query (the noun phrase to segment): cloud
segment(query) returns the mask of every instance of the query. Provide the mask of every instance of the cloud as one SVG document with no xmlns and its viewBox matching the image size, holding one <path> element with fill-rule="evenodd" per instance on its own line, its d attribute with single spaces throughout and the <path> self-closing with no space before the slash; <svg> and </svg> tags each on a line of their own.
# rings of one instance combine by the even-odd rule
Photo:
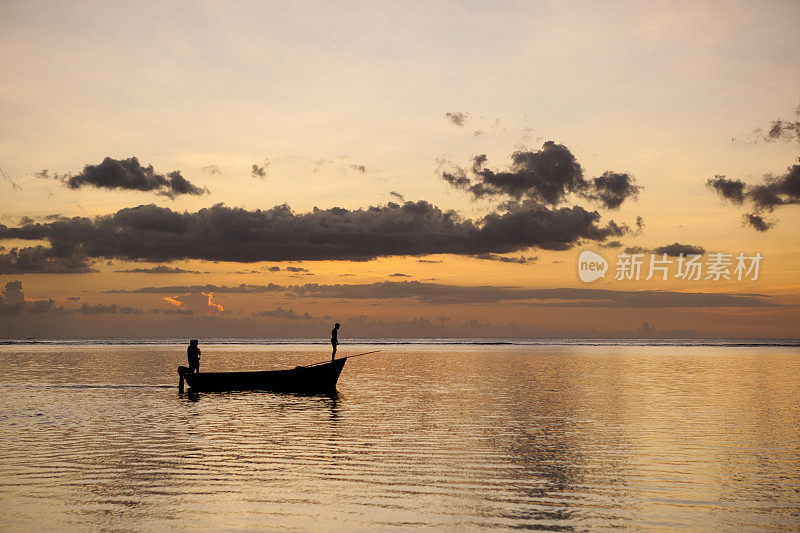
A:
<svg viewBox="0 0 800 533">
<path fill-rule="evenodd" d="M 771 123 L 769 130 L 763 135 L 763 139 L 768 142 L 774 142 L 780 140 L 788 141 L 790 142 L 795 141 L 800 142 L 800 120 L 790 121 L 785 121 L 781 119 L 777 119 Z M 796 116 L 800 118 L 800 106 L 798 106 L 795 112 Z M 762 130 L 756 130 L 756 133 L 760 133 Z"/>
<path fill-rule="evenodd" d="M 25 300 L 21 281 L 17 280 L 6 283 L 5 287 L 1 293 L 0 291 L 0 314 L 15 314 L 21 311 L 23 308 Z"/>
<path fill-rule="evenodd" d="M 643 218 L 644 217 L 638 216 L 636 218 L 635 226 L 636 224 L 636 229 L 634 233 L 634 235 L 640 235 L 643 231 L 645 227 L 645 222 Z"/>
<path fill-rule="evenodd" d="M 61 180 L 70 189 L 78 189 L 88 186 L 98 188 L 143 191 L 145 192 L 154 191 L 161 195 L 171 198 L 181 195 L 200 195 L 208 193 L 208 189 L 199 187 L 186 180 L 179 171 L 173 171 L 166 174 L 160 174 L 155 171 L 152 165 L 142 166 L 136 157 L 119 160 L 107 157 L 98 165 L 85 165 L 83 171 L 78 174 L 50 175 L 46 169 L 34 174 L 40 178 Z"/>
<path fill-rule="evenodd" d="M 108 314 L 142 314 L 142 310 L 136 308 L 124 306 L 117 306 L 116 304 L 106 305 L 101 303 L 96 305 L 90 305 L 85 303 L 75 310 L 65 310 L 63 311 L 87 315 Z"/>
<path fill-rule="evenodd" d="M 624 251 L 625 254 L 665 254 L 671 257 L 679 257 L 682 253 L 684 256 L 689 255 L 701 255 L 705 254 L 705 250 L 703 247 L 696 245 L 688 245 L 675 242 L 676 243 L 661 246 L 651 249 L 637 245 L 626 247 Z"/>
<path fill-rule="evenodd" d="M 800 121 L 787 121 L 777 120 L 772 122 L 771 126 L 764 139 L 769 142 L 773 142 L 779 140 L 796 141 L 794 140 L 800 141 Z"/>
<path fill-rule="evenodd" d="M 265 285 L 215 286 L 211 285 L 201 286 L 146 287 L 133 290 L 117 290 L 108 292 L 123 293 L 171 294 L 183 292 L 190 293 L 206 292 L 240 294 L 245 293 L 256 294 L 271 293 L 277 296 L 284 296 L 320 299 L 347 299 L 406 300 L 419 303 L 444 305 L 512 302 L 557 307 L 631 307 L 635 308 L 690 307 L 780 307 L 769 296 L 761 294 L 741 293 L 718 293 L 659 291 L 632 291 L 574 288 L 534 289 L 498 286 L 464 286 L 415 281 L 384 281 L 367 284 L 341 284 Z"/>
<path fill-rule="evenodd" d="M 607 171 L 603 175 L 592 179 L 592 192 L 587 194 L 587 198 L 600 202 L 606 209 L 618 209 L 625 200 L 629 198 L 636 199 L 642 187 L 635 184 L 635 180 L 630 174 Z"/>
<path fill-rule="evenodd" d="M 728 200 L 737 205 L 749 203 L 754 212 L 743 214 L 744 224 L 760 232 L 765 232 L 775 225 L 776 221 L 768 221 L 763 218 L 763 211 L 771 212 L 779 206 L 800 204 L 800 164 L 792 164 L 785 173 L 778 176 L 770 174 L 765 174 L 760 183 L 752 185 L 738 179 L 730 179 L 723 175 L 717 175 L 706 182 L 707 186 L 723 198 Z M 779 119 L 772 122 L 768 131 L 763 134 L 763 140 L 770 142 L 781 140 L 793 142 L 800 142 L 800 121 L 786 121 Z M 796 116 L 800 118 L 800 105 L 796 110 Z M 755 133 L 762 137 L 762 129 L 757 129 Z"/>
<path fill-rule="evenodd" d="M 800 164 L 795 164 L 787 168 L 787 173 L 777 176 L 765 175 L 761 183 L 754 185 L 747 184 L 740 180 L 731 179 L 718 175 L 707 181 L 707 185 L 722 197 L 738 205 L 749 203 L 755 212 L 743 215 L 746 224 L 761 232 L 766 231 L 774 226 L 775 222 L 766 222 L 761 214 L 765 211 L 771 212 L 779 206 L 800 204 Z"/>
<path fill-rule="evenodd" d="M 348 167 L 358 172 L 363 174 L 367 172 L 367 169 L 365 165 L 353 164 L 352 164 Z"/>
<path fill-rule="evenodd" d="M 202 169 L 200 170 L 209 175 L 218 175 L 223 173 L 220 167 L 212 164 L 213 165 L 208 165 L 201 168 Z"/>
<path fill-rule="evenodd" d="M 677 257 L 681 255 L 702 255 L 705 253 L 705 249 L 701 246 L 680 244 L 676 242 L 672 244 L 657 247 L 652 251 L 657 254 L 666 254 L 669 256 Z"/>
<path fill-rule="evenodd" d="M 158 274 L 177 274 L 181 273 L 192 274 L 200 274 L 203 272 L 197 271 L 187 270 L 177 267 L 171 267 L 164 265 L 159 265 L 151 268 L 145 268 L 139 267 L 126 270 L 117 270 L 114 272 L 123 273 L 135 273 Z"/>
<path fill-rule="evenodd" d="M 629 255 L 636 254 L 641 254 L 650 253 L 649 249 L 641 246 L 635 245 L 634 246 L 630 246 L 625 248 L 624 253 Z"/>
<path fill-rule="evenodd" d="M 766 221 L 762 216 L 755 213 L 747 213 L 743 215 L 743 218 L 745 225 L 748 225 L 760 232 L 764 232 L 770 229 L 775 225 L 776 221 Z"/>
<path fill-rule="evenodd" d="M 492 212 L 477 221 L 462 218 L 454 211 L 444 211 L 424 200 L 350 210 L 342 208 L 318 209 L 298 214 L 286 205 L 254 211 L 217 205 L 194 212 L 178 212 L 151 204 L 122 209 L 113 214 L 89 218 L 78 217 L 15 227 L 0 226 L 0 239 L 48 240 L 51 246 L 49 254 L 55 257 L 80 257 L 160 262 L 184 259 L 245 262 L 303 260 L 369 260 L 378 257 L 446 254 L 469 255 L 484 253 L 509 253 L 533 247 L 552 250 L 565 250 L 585 241 L 602 241 L 627 234 L 630 229 L 613 221 L 601 226 L 599 213 L 576 206 L 553 209 L 533 202 L 510 204 L 505 212 Z"/>
<path fill-rule="evenodd" d="M 0 315 L 15 315 L 24 311 L 29 313 L 38 314 L 50 311 L 53 307 L 54 303 L 53 299 L 26 299 L 24 295 L 22 282 L 18 280 L 14 280 L 6 283 L 4 288 L 0 293 Z"/>
<path fill-rule="evenodd" d="M 280 293 L 286 290 L 283 286 L 271 283 L 266 285 L 241 284 L 237 286 L 219 286 L 210 284 L 202 285 L 185 285 L 153 287 L 145 287 L 133 290 L 121 289 L 114 289 L 105 292 L 115 294 L 141 293 L 150 294 L 170 294 L 211 293 L 242 294 L 276 293 Z"/>
<path fill-rule="evenodd" d="M 444 115 L 445 118 L 453 124 L 459 127 L 463 127 L 471 116 L 471 114 L 467 112 L 446 112 Z"/>
<path fill-rule="evenodd" d="M 181 313 L 184 314 L 190 314 L 196 312 L 203 314 L 216 316 L 227 312 L 222 305 L 214 301 L 216 291 L 212 290 L 189 290 L 172 297 L 163 297 L 162 299 L 173 306 L 174 309 L 178 309 L 185 312 L 191 311 L 191 313 Z M 179 291 L 175 291 L 170 294 L 173 294 Z"/>
<path fill-rule="evenodd" d="M 508 302 L 535 303 L 549 306 L 596 307 L 772 307 L 777 305 L 768 296 L 756 294 L 694 293 L 666 291 L 616 291 L 612 290 L 560 288 L 552 289 L 530 289 L 510 287 L 480 286 L 462 286 L 410 281 L 397 282 L 379 282 L 371 284 L 349 285 L 326 285 L 310 284 L 285 288 L 288 292 L 302 297 L 360 299 L 405 299 L 432 304 L 452 304 Z"/>
<path fill-rule="evenodd" d="M 629 174 L 608 171 L 588 182 L 584 177 L 582 168 L 568 147 L 547 140 L 539 151 L 516 151 L 511 156 L 511 164 L 508 171 L 496 171 L 486 168 L 487 156 L 483 154 L 474 157 L 469 177 L 464 169 L 458 167 L 442 172 L 442 178 L 452 186 L 469 192 L 477 198 L 505 195 L 517 201 L 523 198 L 553 206 L 565 201 L 568 194 L 575 193 L 589 200 L 598 202 L 606 208 L 617 209 L 627 198 L 636 198 L 641 188 Z"/>
<path fill-rule="evenodd" d="M 537 261 L 538 257 L 523 256 L 515 257 L 510 257 L 487 253 L 473 255 L 472 257 L 477 259 L 494 261 L 499 262 L 522 264 L 532 264 Z"/>
<path fill-rule="evenodd" d="M 401 202 L 405 202 L 405 199 L 403 195 L 395 191 L 392 191 L 388 194 L 391 194 L 389 195 L 396 198 Z"/>
<path fill-rule="evenodd" d="M 252 316 L 257 318 L 264 317 L 271 317 L 289 320 L 310 320 L 314 318 L 308 313 L 298 314 L 292 308 L 284 309 L 280 306 L 273 310 L 268 310 L 252 313 Z"/>
<path fill-rule="evenodd" d="M 177 315 L 193 315 L 195 311 L 188 309 L 183 309 L 176 307 L 172 308 L 164 309 L 152 309 L 148 312 L 152 314 Z"/>
<path fill-rule="evenodd" d="M 263 161 L 253 164 L 251 168 L 251 176 L 254 178 L 264 179 L 267 175 L 271 165 L 271 161 L 264 159 Z"/>
<path fill-rule="evenodd" d="M 52 274 L 75 273 L 89 273 L 98 271 L 91 267 L 91 261 L 74 249 L 65 250 L 64 254 L 60 254 L 57 248 L 49 248 L 38 245 L 32 247 L 16 248 L 6 251 L 0 247 L 0 274 Z"/>
<path fill-rule="evenodd" d="M 13 190 L 22 190 L 21 186 L 16 182 L 7 177 L 1 166 L 0 168 L 0 177 L 3 180 L 8 182 Z"/>
<path fill-rule="evenodd" d="M 395 273 L 387 275 L 390 277 L 414 277 L 412 276 L 407 274 L 401 273 Z"/>
<path fill-rule="evenodd" d="M 729 179 L 723 175 L 715 175 L 715 177 L 707 180 L 707 186 L 711 188 L 722 197 L 737 204 L 742 204 L 745 199 L 745 191 L 746 185 L 742 180 Z"/>
<path fill-rule="evenodd" d="M 299 273 L 300 272 L 309 272 L 309 270 L 301 267 L 300 267 L 289 266 L 285 268 L 286 271 L 291 272 Z"/>
</svg>

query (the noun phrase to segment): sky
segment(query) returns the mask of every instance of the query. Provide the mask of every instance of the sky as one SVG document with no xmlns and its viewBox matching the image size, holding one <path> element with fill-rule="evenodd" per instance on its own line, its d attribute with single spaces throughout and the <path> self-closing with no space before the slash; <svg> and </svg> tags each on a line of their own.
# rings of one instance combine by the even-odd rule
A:
<svg viewBox="0 0 800 533">
<path fill-rule="evenodd" d="M 326 336 L 333 322 L 342 322 L 341 336 L 796 337 L 800 310 L 800 39 L 798 2 L 136 2 L 5 2 L 0 5 L 0 337 Z M 588 250 L 607 264 L 605 274 L 589 282 L 581 278 L 580 259 Z M 697 277 L 679 271 L 690 258 L 701 269 Z M 641 261 L 640 276 L 625 266 Z"/>
</svg>

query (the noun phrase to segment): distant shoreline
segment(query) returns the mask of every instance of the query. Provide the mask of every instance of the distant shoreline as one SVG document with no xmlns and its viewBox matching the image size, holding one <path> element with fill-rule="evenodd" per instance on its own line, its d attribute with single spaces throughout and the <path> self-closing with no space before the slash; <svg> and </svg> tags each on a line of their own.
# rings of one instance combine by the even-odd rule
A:
<svg viewBox="0 0 800 533">
<path fill-rule="evenodd" d="M 683 346 L 736 347 L 759 346 L 800 347 L 800 339 L 739 339 L 709 338 L 705 339 L 657 338 L 353 338 L 342 340 L 342 346 L 352 345 L 416 345 L 445 346 L 450 345 L 473 346 Z M 99 338 L 41 339 L 36 338 L 18 339 L 0 339 L 0 346 L 17 345 L 167 345 L 184 344 L 187 340 L 181 336 L 174 338 Z M 327 339 L 313 338 L 209 338 L 201 340 L 204 345 L 270 345 L 275 346 L 288 345 L 328 345 Z"/>
</svg>

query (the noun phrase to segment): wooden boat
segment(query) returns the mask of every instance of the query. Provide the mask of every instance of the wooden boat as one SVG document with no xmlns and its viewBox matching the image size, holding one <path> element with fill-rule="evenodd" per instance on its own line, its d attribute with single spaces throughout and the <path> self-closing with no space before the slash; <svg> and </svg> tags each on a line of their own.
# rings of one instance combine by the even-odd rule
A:
<svg viewBox="0 0 800 533">
<path fill-rule="evenodd" d="M 189 373 L 189 369 L 184 366 L 177 367 L 180 378 L 179 389 L 183 390 L 184 379 L 191 391 L 204 392 L 236 391 L 249 390 L 265 390 L 282 392 L 331 393 L 336 391 L 336 383 L 348 357 L 344 357 L 328 362 L 305 366 L 298 366 L 293 369 L 268 371 L 238 372 L 209 372 Z"/>
</svg>

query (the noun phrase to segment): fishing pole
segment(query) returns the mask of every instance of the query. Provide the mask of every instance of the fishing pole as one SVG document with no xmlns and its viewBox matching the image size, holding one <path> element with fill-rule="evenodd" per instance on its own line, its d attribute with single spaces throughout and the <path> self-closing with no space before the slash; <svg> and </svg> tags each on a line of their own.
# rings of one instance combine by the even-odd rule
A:
<svg viewBox="0 0 800 533">
<path fill-rule="evenodd" d="M 352 358 L 369 354 L 377 353 L 381 351 L 382 350 L 376 350 L 372 351 L 366 352 L 344 357 L 345 359 Z M 321 361 L 323 362 L 314 363 L 309 365 L 305 365 L 305 367 L 311 367 L 329 363 L 332 361 Z"/>
</svg>

